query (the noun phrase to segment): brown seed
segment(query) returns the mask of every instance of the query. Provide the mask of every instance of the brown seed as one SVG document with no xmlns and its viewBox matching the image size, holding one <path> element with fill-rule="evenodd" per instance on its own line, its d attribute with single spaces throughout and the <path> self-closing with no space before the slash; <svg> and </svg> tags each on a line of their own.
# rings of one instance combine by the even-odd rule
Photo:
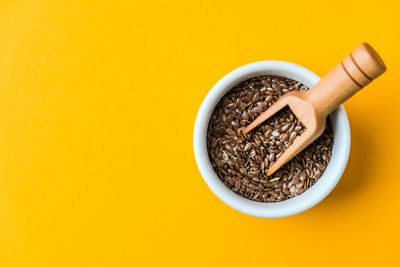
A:
<svg viewBox="0 0 400 267">
<path fill-rule="evenodd" d="M 296 126 L 294 129 L 294 131 L 299 132 L 302 130 L 302 126 Z"/>
<path fill-rule="evenodd" d="M 215 158 L 214 161 L 218 167 L 221 167 L 222 165 L 221 159 L 220 161 L 218 158 Z"/>
<path fill-rule="evenodd" d="M 268 159 L 270 163 L 270 164 L 274 161 L 275 157 L 275 154 L 271 153 L 271 155 L 270 153 Z"/>
<path fill-rule="evenodd" d="M 272 190 L 269 190 L 268 192 L 271 196 L 276 197 L 278 196 L 278 193 Z"/>
<path fill-rule="evenodd" d="M 327 163 L 329 162 L 330 158 L 329 154 L 327 152 L 323 151 L 321 154 L 321 158 Z"/>
<path fill-rule="evenodd" d="M 280 136 L 280 140 L 285 141 L 287 141 L 289 138 L 289 134 L 287 133 L 282 134 Z"/>
<path fill-rule="evenodd" d="M 237 172 L 236 171 L 232 169 L 228 169 L 228 174 L 230 174 L 234 176 L 235 176 Z"/>
<path fill-rule="evenodd" d="M 290 124 L 286 123 L 282 125 L 281 130 L 283 132 L 285 132 L 289 130 L 290 126 Z"/>
<path fill-rule="evenodd" d="M 237 128 L 239 127 L 239 123 L 235 120 L 233 121 L 231 121 L 232 126 L 236 129 Z"/>
<path fill-rule="evenodd" d="M 244 151 L 247 151 L 251 149 L 252 145 L 251 143 L 247 143 L 244 148 Z"/>
<path fill-rule="evenodd" d="M 281 178 L 279 177 L 275 177 L 271 179 L 270 178 L 269 182 L 274 182 L 279 180 Z"/>
<path fill-rule="evenodd" d="M 295 132 L 294 130 L 290 135 L 289 140 L 292 141 L 296 138 L 297 134 L 296 130 Z"/>
<path fill-rule="evenodd" d="M 268 88 L 272 86 L 265 80 L 262 80 L 262 84 L 266 87 Z"/>
<path fill-rule="evenodd" d="M 282 192 L 287 195 L 291 193 L 290 192 L 287 188 L 285 190 L 284 188 Z"/>
<path fill-rule="evenodd" d="M 235 136 L 235 133 L 231 128 L 227 128 L 227 131 L 228 135 Z"/>
<path fill-rule="evenodd" d="M 299 188 L 295 190 L 295 194 L 298 195 L 304 192 L 304 189 L 303 188 Z"/>
<path fill-rule="evenodd" d="M 276 188 L 282 188 L 284 183 L 285 182 L 281 181 L 276 185 Z"/>
<path fill-rule="evenodd" d="M 273 96 L 272 95 L 268 95 L 265 99 L 265 102 L 271 102 L 273 100 Z"/>
<path fill-rule="evenodd" d="M 247 112 L 245 110 L 242 115 L 242 120 L 249 120 L 249 116 Z"/>
<path fill-rule="evenodd" d="M 264 163 L 265 167 L 268 167 L 269 165 L 269 159 L 267 157 L 264 159 Z"/>
<path fill-rule="evenodd" d="M 264 109 L 260 106 L 258 106 L 254 108 L 253 109 L 252 111 L 256 113 L 259 113 Z"/>
<path fill-rule="evenodd" d="M 279 92 L 277 91 L 280 91 L 281 87 L 279 84 L 275 83 L 273 85 L 272 83 L 272 87 L 275 91 Z"/>
<path fill-rule="evenodd" d="M 225 143 L 225 149 L 231 152 L 233 151 L 233 150 L 232 146 L 227 143 L 226 145 Z"/>
<path fill-rule="evenodd" d="M 325 170 L 326 167 L 325 166 L 322 162 L 318 162 L 315 164 L 318 169 L 322 171 Z"/>
<path fill-rule="evenodd" d="M 236 191 L 239 191 L 241 188 L 241 183 L 242 182 L 238 181 L 235 183 L 235 187 Z"/>
<path fill-rule="evenodd" d="M 242 98 L 242 102 L 247 102 L 245 103 L 250 102 L 250 98 L 246 96 Z"/>
<path fill-rule="evenodd" d="M 300 177 L 298 177 L 301 182 L 304 182 L 306 180 L 307 176 L 306 172 L 304 171 L 298 176 Z"/>
<path fill-rule="evenodd" d="M 253 190 L 258 190 L 258 186 L 257 186 L 252 183 L 250 183 L 249 186 L 250 189 Z"/>
<path fill-rule="evenodd" d="M 305 91 L 309 89 L 305 86 L 303 85 L 301 86 L 299 91 L 302 91 L 300 92 Z"/>
<path fill-rule="evenodd" d="M 273 149 L 272 148 L 271 153 L 276 154 L 280 153 L 281 150 L 279 149 Z"/>
<path fill-rule="evenodd" d="M 291 191 L 289 192 L 293 194 L 294 193 L 296 189 L 295 185 L 294 185 L 291 187 L 290 187 L 289 191 Z"/>
<path fill-rule="evenodd" d="M 267 139 L 268 138 L 272 135 L 272 130 L 270 129 L 271 130 L 267 130 L 264 135 Z"/>
<path fill-rule="evenodd" d="M 258 101 L 259 101 L 260 97 L 260 93 L 258 92 L 256 93 L 255 93 L 253 97 L 252 102 L 255 103 Z"/>
</svg>

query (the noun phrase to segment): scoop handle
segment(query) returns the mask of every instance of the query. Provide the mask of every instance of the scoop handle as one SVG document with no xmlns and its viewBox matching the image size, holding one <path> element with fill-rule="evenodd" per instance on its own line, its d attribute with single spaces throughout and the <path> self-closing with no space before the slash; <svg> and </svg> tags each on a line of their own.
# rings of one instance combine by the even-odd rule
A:
<svg viewBox="0 0 400 267">
<path fill-rule="evenodd" d="M 363 43 L 358 46 L 325 76 L 314 86 L 306 93 L 306 97 L 311 104 L 313 105 L 317 112 L 326 115 L 332 111 L 337 107 L 344 102 L 358 91 L 370 83 L 374 79 L 381 75 L 386 69 L 384 62 L 374 49 L 368 43 Z"/>
</svg>

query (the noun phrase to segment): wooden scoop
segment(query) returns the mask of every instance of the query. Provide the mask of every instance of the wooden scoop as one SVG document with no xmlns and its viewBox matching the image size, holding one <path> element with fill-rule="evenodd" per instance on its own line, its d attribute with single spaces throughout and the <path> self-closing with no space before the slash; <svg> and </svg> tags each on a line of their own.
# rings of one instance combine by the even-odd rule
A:
<svg viewBox="0 0 400 267">
<path fill-rule="evenodd" d="M 303 92 L 289 92 L 282 97 L 258 117 L 249 125 L 244 129 L 243 133 L 246 134 L 276 113 L 287 105 L 295 115 L 301 122 L 306 129 L 287 149 L 267 171 L 268 177 L 309 145 L 322 134 L 325 128 L 327 115 L 345 101 L 384 72 L 386 67 L 383 61 L 374 49 L 368 43 L 363 43 L 357 47 L 324 77 L 315 85 L 310 90 Z"/>
</svg>

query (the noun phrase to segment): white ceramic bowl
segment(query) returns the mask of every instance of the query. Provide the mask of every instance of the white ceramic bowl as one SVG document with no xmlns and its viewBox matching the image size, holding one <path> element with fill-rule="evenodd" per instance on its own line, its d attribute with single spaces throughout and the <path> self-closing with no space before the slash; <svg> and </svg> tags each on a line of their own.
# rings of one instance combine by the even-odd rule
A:
<svg viewBox="0 0 400 267">
<path fill-rule="evenodd" d="M 281 61 L 261 61 L 242 66 L 228 74 L 215 84 L 204 100 L 198 112 L 195 124 L 193 141 L 194 145 L 194 152 L 198 167 L 205 181 L 209 187 L 215 194 L 219 198 L 228 205 L 237 210 L 250 215 L 268 218 L 283 217 L 293 215 L 309 209 L 318 203 L 330 193 L 340 179 L 346 166 L 350 150 L 350 131 L 348 119 L 343 106 L 339 107 L 329 115 L 332 123 L 334 136 L 332 155 L 329 163 L 324 173 L 314 185 L 300 195 L 284 201 L 273 203 L 265 203 L 253 201 L 243 197 L 230 190 L 219 178 L 213 169 L 208 155 L 206 137 L 210 117 L 219 100 L 232 88 L 239 83 L 251 78 L 262 75 L 274 75 L 286 77 L 300 82 L 309 87 L 315 85 L 320 79 L 317 75 L 305 68 L 295 64 Z"/>
</svg>

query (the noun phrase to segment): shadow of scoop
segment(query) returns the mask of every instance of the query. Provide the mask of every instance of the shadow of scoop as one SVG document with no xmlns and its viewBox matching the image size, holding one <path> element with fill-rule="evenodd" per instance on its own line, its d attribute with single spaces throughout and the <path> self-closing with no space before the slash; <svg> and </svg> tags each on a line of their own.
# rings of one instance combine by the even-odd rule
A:
<svg viewBox="0 0 400 267">
<path fill-rule="evenodd" d="M 370 126 L 368 120 L 354 118 L 350 120 L 351 136 L 351 149 L 348 163 L 344 173 L 337 186 L 326 200 L 329 202 L 333 199 L 349 197 L 353 195 L 358 191 L 362 190 L 370 181 L 372 179 L 371 170 L 375 168 L 375 159 L 379 144 L 374 143 L 377 141 L 369 130 Z"/>
</svg>

